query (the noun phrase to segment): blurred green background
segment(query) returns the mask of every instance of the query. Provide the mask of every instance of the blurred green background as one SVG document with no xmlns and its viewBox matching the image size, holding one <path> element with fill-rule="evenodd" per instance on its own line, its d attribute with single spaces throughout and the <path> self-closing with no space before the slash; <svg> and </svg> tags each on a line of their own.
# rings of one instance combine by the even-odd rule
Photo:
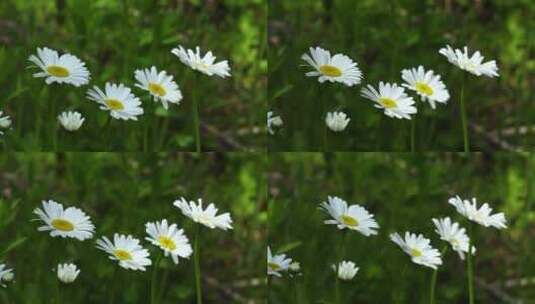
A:
<svg viewBox="0 0 535 304">
<path fill-rule="evenodd" d="M 230 212 L 234 222 L 234 230 L 228 231 L 203 229 L 201 233 L 201 266 L 205 303 L 265 303 L 265 250 L 266 204 L 265 157 L 238 153 L 193 155 L 189 154 L 151 154 L 69 153 L 65 154 L 27 153 L 23 154 L 5 154 L 0 157 L 0 185 L 1 189 L 0 210 L 0 263 L 6 263 L 15 270 L 15 282 L 0 290 L 0 303 L 13 304 L 25 303 L 40 304 L 55 303 L 58 280 L 52 269 L 60 262 L 74 262 L 82 270 L 75 283 L 62 288 L 64 303 L 109 303 L 111 296 L 115 292 L 115 303 L 149 303 L 150 282 L 152 267 L 148 267 L 146 272 L 125 270 L 109 259 L 106 253 L 95 248 L 96 238 L 104 235 L 109 237 L 116 233 L 131 234 L 142 240 L 143 247 L 150 250 L 153 262 L 160 250 L 145 241 L 145 223 L 166 218 L 182 227 L 192 243 L 195 226 L 171 203 L 181 196 L 193 199 L 203 198 L 205 203 L 214 202 L 221 212 Z M 93 239 L 82 242 L 72 239 L 51 238 L 48 233 L 36 231 L 42 223 L 32 220 L 37 217 L 31 212 L 49 198 L 69 206 L 77 206 L 89 214 L 97 229 Z M 187 262 L 183 260 L 176 266 L 170 258 L 163 259 L 159 273 L 162 299 L 161 303 L 195 303 L 193 260 L 192 256 Z"/>
<path fill-rule="evenodd" d="M 270 156 L 268 242 L 274 252 L 286 254 L 300 263 L 303 275 L 295 278 L 272 278 L 268 303 L 333 303 L 335 276 L 329 266 L 335 262 L 341 233 L 335 226 L 322 224 L 328 216 L 317 207 L 330 195 L 337 195 L 352 204 L 359 203 L 374 214 L 380 226 L 379 234 L 367 238 L 357 232 L 349 233 L 344 259 L 354 261 L 360 269 L 353 281 L 342 284 L 343 303 L 428 303 L 431 269 L 414 264 L 406 254 L 388 238 L 389 233 L 409 231 L 424 234 L 435 248 L 442 248 L 445 244 L 434 231 L 431 218 L 448 216 L 467 228 L 467 220 L 456 212 L 455 208 L 447 203 L 449 197 L 458 194 L 464 198 L 476 197 L 480 205 L 487 201 L 495 212 L 504 212 L 509 228 L 502 230 L 474 225 L 476 253 L 475 260 L 476 303 L 533 303 L 534 293 L 535 262 L 533 258 L 535 229 L 535 155 L 502 153 L 488 154 L 473 153 L 468 156 L 460 154 L 351 153 L 322 154 L 318 153 L 287 153 Z M 466 264 L 461 261 L 456 253 L 450 250 L 444 258 L 444 264 L 439 268 L 436 303 L 468 303 L 466 281 Z"/>
<path fill-rule="evenodd" d="M 282 116 L 285 124 L 276 135 L 269 138 L 269 148 L 274 151 L 325 151 L 321 141 L 325 114 L 320 111 L 321 95 L 328 111 L 341 110 L 349 114 L 351 121 L 343 133 L 328 132 L 328 151 L 410 151 L 410 121 L 389 118 L 373 106 L 373 102 L 360 96 L 360 91 L 367 83 L 377 87 L 380 80 L 401 83 L 401 70 L 421 65 L 440 74 L 452 97 L 446 106 L 438 105 L 435 111 L 415 98 L 419 109 L 416 119 L 416 151 L 462 151 L 462 136 L 459 110 L 461 71 L 437 51 L 448 44 L 456 48 L 469 46 L 470 54 L 479 49 L 486 60 L 497 60 L 500 78 L 478 77 L 471 75 L 467 77 L 466 100 L 472 150 L 482 151 L 503 150 L 523 150 L 533 146 L 535 111 L 533 107 L 533 88 L 535 84 L 534 34 L 535 30 L 535 3 L 530 0 L 495 0 L 491 1 L 469 0 L 394 0 L 390 1 L 362 0 L 308 0 L 294 1 L 272 0 L 269 4 L 269 85 L 268 92 L 269 108 Z M 316 78 L 304 77 L 308 69 L 300 58 L 312 46 L 320 46 L 334 53 L 344 53 L 358 63 L 364 74 L 363 84 L 350 88 L 339 84 L 319 84 Z"/>
<path fill-rule="evenodd" d="M 139 151 L 194 150 L 192 111 L 193 75 L 170 50 L 180 44 L 190 49 L 200 45 L 203 54 L 211 49 L 218 60 L 229 60 L 233 77 L 225 79 L 203 75 L 195 86 L 200 102 L 203 150 L 262 150 L 265 145 L 266 55 L 266 23 L 267 13 L 265 0 L 6 0 L 0 2 L 0 64 L 2 71 L 0 78 L 0 109 L 12 117 L 14 121 L 13 129 L 2 138 L 4 149 L 31 151 L 50 151 L 54 149 L 62 151 Z M 62 52 L 70 52 L 86 62 L 92 78 L 89 86 L 77 88 L 69 85 L 46 85 L 43 79 L 32 79 L 35 69 L 28 70 L 28 57 L 36 52 L 36 48 L 45 46 Z M 135 95 L 141 98 L 145 113 L 139 121 L 112 121 L 111 126 L 104 126 L 109 114 L 99 109 L 96 103 L 85 98 L 87 88 L 97 85 L 102 88 L 107 81 L 123 83 L 133 89 Z M 174 76 L 184 96 L 180 106 L 173 105 L 166 111 L 147 97 L 146 92 L 134 87 L 134 70 L 153 66 L 165 70 Z M 79 132 L 71 133 L 58 129 L 57 114 L 65 110 L 78 110 L 87 118 Z M 59 143 L 55 149 L 51 140 L 53 132 L 59 132 Z M 51 108 L 52 99 L 56 99 L 56 110 Z"/>
</svg>

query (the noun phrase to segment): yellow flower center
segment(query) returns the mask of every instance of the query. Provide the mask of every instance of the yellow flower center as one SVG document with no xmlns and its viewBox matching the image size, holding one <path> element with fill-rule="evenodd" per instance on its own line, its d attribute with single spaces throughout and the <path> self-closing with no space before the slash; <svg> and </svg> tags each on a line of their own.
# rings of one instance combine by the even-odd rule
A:
<svg viewBox="0 0 535 304">
<path fill-rule="evenodd" d="M 54 65 L 49 65 L 51 66 L 46 67 L 47 72 L 51 75 L 57 77 L 67 77 L 70 75 L 69 70 L 63 67 Z"/>
<path fill-rule="evenodd" d="M 122 102 L 116 99 L 105 99 L 105 102 L 109 109 L 110 108 L 112 110 L 123 110 L 124 108 L 124 106 Z"/>
<path fill-rule="evenodd" d="M 279 265 L 275 263 L 268 263 L 268 265 L 271 269 L 275 271 L 281 268 L 280 265 Z"/>
<path fill-rule="evenodd" d="M 410 255 L 413 257 L 418 257 L 422 256 L 422 252 L 418 250 L 413 248 L 413 249 L 410 250 Z"/>
<path fill-rule="evenodd" d="M 380 98 L 379 101 L 380 104 L 383 105 L 384 108 L 388 109 L 397 107 L 397 102 L 390 98 Z"/>
<path fill-rule="evenodd" d="M 116 249 L 114 252 L 114 254 L 118 259 L 122 261 L 127 260 L 131 260 L 132 258 L 131 254 L 128 251 L 120 249 Z"/>
<path fill-rule="evenodd" d="M 74 230 L 74 226 L 70 221 L 63 219 L 59 218 L 51 221 L 51 225 L 56 229 L 62 231 L 70 231 Z"/>
<path fill-rule="evenodd" d="M 417 91 L 425 95 L 429 96 L 433 94 L 433 90 L 430 86 L 426 84 L 421 82 L 417 82 L 415 86 Z"/>
<path fill-rule="evenodd" d="M 166 90 L 160 85 L 156 83 L 149 83 L 148 87 L 150 92 L 153 94 L 157 95 L 161 97 L 166 95 Z"/>
<path fill-rule="evenodd" d="M 339 77 L 342 75 L 342 71 L 338 68 L 334 66 L 330 65 L 323 65 L 318 68 L 323 75 L 331 77 Z"/>
<path fill-rule="evenodd" d="M 359 222 L 354 218 L 350 216 L 344 215 L 342 215 L 341 218 L 341 220 L 345 225 L 350 226 L 358 226 L 359 224 Z"/>
<path fill-rule="evenodd" d="M 174 241 L 170 238 L 165 236 L 160 236 L 158 239 L 159 242 L 161 246 L 167 249 L 172 251 L 172 250 L 176 249 L 176 245 Z"/>
</svg>

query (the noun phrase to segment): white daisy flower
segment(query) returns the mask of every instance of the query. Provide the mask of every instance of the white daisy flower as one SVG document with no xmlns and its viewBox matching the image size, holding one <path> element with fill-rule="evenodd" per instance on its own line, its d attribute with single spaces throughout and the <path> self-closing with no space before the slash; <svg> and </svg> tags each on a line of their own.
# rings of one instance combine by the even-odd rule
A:
<svg viewBox="0 0 535 304">
<path fill-rule="evenodd" d="M 430 240 L 426 238 L 421 234 L 417 235 L 406 231 L 404 240 L 398 233 L 394 233 L 390 234 L 390 239 L 399 246 L 401 247 L 401 249 L 411 257 L 412 262 L 435 269 L 442 264 L 441 256 L 438 250 L 431 247 L 430 244 Z"/>
<path fill-rule="evenodd" d="M 154 99 L 154 101 L 161 101 L 164 108 L 168 110 L 168 103 L 171 103 L 179 105 L 183 97 L 181 91 L 171 75 L 167 75 L 167 71 L 157 71 L 156 67 L 152 66 L 150 69 L 136 70 L 135 73 L 135 77 L 138 82 L 135 86 L 150 92 Z"/>
<path fill-rule="evenodd" d="M 468 53 L 468 49 L 465 45 L 464 52 L 459 49 L 453 50 L 448 44 L 446 47 L 439 50 L 439 53 L 447 57 L 448 61 L 462 69 L 467 71 L 474 75 L 479 76 L 484 75 L 490 77 L 495 77 L 499 76 L 498 72 L 498 68 L 494 60 L 482 63 L 484 58 L 478 50 L 470 57 Z"/>
<path fill-rule="evenodd" d="M 350 120 L 350 119 L 345 113 L 341 112 L 328 112 L 326 116 L 325 121 L 326 124 L 329 128 L 330 129 L 335 132 L 340 132 L 344 130 L 347 126 Z"/>
<path fill-rule="evenodd" d="M 323 222 L 326 224 L 334 224 L 341 230 L 346 228 L 357 231 L 366 236 L 375 235 L 379 226 L 375 220 L 373 214 L 369 213 L 366 209 L 359 205 L 352 205 L 348 206 L 347 202 L 340 198 L 328 196 L 328 202 L 322 202 L 319 206 L 333 218 Z"/>
<path fill-rule="evenodd" d="M 362 79 L 362 73 L 356 62 L 355 62 L 347 56 L 342 54 L 337 54 L 331 57 L 331 53 L 330 52 L 319 47 L 314 48 L 310 47 L 310 54 L 306 53 L 302 55 L 301 59 L 307 62 L 314 70 L 305 74 L 309 77 L 315 77 L 319 76 L 318 80 L 321 84 L 326 81 L 333 82 L 339 82 L 351 87 L 360 83 Z"/>
<path fill-rule="evenodd" d="M 46 224 L 38 228 L 38 231 L 50 231 L 50 235 L 54 237 L 58 236 L 64 238 L 75 238 L 81 241 L 92 238 L 95 230 L 95 227 L 91 221 L 90 217 L 85 214 L 82 210 L 72 206 L 64 209 L 63 205 L 52 200 L 47 201 L 42 201 L 42 209 L 38 208 L 34 209 L 33 213 L 39 216 L 39 218 Z"/>
<path fill-rule="evenodd" d="M 66 284 L 67 284 L 71 283 L 75 281 L 80 272 L 80 271 L 75 264 L 70 263 L 70 264 L 64 263 L 66 264 L 58 264 L 57 269 L 57 276 L 60 281 Z"/>
<path fill-rule="evenodd" d="M 81 114 L 81 113 L 74 111 L 65 111 L 67 112 L 62 112 L 59 116 L 58 114 L 58 119 L 61 125 L 68 131 L 75 131 L 79 129 L 82 125 L 85 120 Z"/>
<path fill-rule="evenodd" d="M 492 210 L 487 203 L 484 203 L 478 210 L 477 205 L 476 198 L 472 198 L 472 203 L 468 200 L 463 200 L 458 196 L 449 199 L 449 204 L 453 205 L 459 213 L 466 217 L 470 220 L 479 224 L 486 227 L 492 226 L 498 229 L 507 228 L 506 221 L 504 213 L 498 213 L 491 215 Z"/>
<path fill-rule="evenodd" d="M 178 258 L 189 258 L 193 251 L 188 239 L 185 235 L 183 229 L 178 229 L 177 224 L 171 224 L 170 226 L 165 218 L 160 222 L 150 223 L 146 223 L 146 233 L 150 236 L 145 238 L 154 245 L 160 247 L 164 252 L 165 256 L 171 255 L 172 258 L 175 264 L 178 264 Z"/>
<path fill-rule="evenodd" d="M 203 73 L 209 76 L 215 75 L 224 78 L 231 76 L 230 72 L 230 68 L 227 60 L 222 61 L 214 64 L 216 58 L 210 50 L 204 57 L 200 54 L 200 49 L 197 45 L 195 53 L 192 49 L 184 49 L 180 44 L 177 48 L 172 49 L 171 53 L 179 57 L 180 61 L 184 64 L 188 66 L 193 69 Z"/>
<path fill-rule="evenodd" d="M 233 229 L 232 224 L 232 220 L 230 214 L 228 213 L 217 215 L 218 210 L 213 203 L 210 203 L 207 208 L 203 211 L 203 206 L 202 199 L 198 198 L 198 204 L 193 201 L 188 202 L 183 196 L 180 200 L 177 200 L 172 204 L 177 207 L 181 210 L 184 215 L 190 218 L 195 222 L 202 224 L 207 227 L 212 229 L 217 228 L 224 230 Z"/>
<path fill-rule="evenodd" d="M 359 269 L 354 262 L 350 261 L 343 261 L 336 265 L 332 265 L 332 269 L 336 272 L 339 279 L 347 281 L 352 280 L 357 273 Z"/>
<path fill-rule="evenodd" d="M 450 97 L 449 93 L 441 79 L 440 75 L 435 75 L 432 70 L 425 71 L 422 65 L 417 68 L 407 69 L 402 70 L 402 79 L 406 82 L 403 86 L 416 92 L 421 97 L 422 101 L 428 101 L 432 109 L 436 109 L 436 102 L 446 104 Z"/>
<path fill-rule="evenodd" d="M 149 258 L 149 252 L 140 245 L 140 241 L 130 235 L 125 235 L 115 233 L 113 243 L 105 236 L 97 240 L 97 248 L 102 250 L 110 254 L 109 259 L 118 261 L 119 265 L 120 266 L 126 269 L 146 271 L 145 266 L 151 266 L 151 261 Z"/>
<path fill-rule="evenodd" d="M 282 275 L 281 273 L 289 270 L 292 263 L 292 259 L 291 258 L 287 258 L 285 254 L 276 255 L 272 255 L 270 247 L 268 245 L 267 250 L 267 274 L 279 277 L 283 276 Z"/>
<path fill-rule="evenodd" d="M 277 115 L 276 117 L 272 111 L 268 111 L 267 116 L 267 125 L 268 133 L 272 135 L 275 133 L 273 127 L 279 127 L 283 125 L 283 121 L 281 117 Z"/>
<path fill-rule="evenodd" d="M 37 55 L 32 55 L 27 59 L 43 70 L 32 75 L 37 78 L 46 77 L 45 81 L 48 85 L 54 82 L 71 84 L 77 87 L 88 84 L 90 79 L 90 74 L 84 63 L 74 55 L 67 53 L 59 56 L 57 51 L 45 47 L 43 48 L 37 48 Z"/>
<path fill-rule="evenodd" d="M 6 115 L 7 116 L 3 116 L 3 112 L 1 110 L 0 113 L 0 129 L 8 129 L 11 127 L 12 123 L 10 116 Z M 3 135 L 3 131 L 0 130 L 0 135 Z"/>
<path fill-rule="evenodd" d="M 290 264 L 288 269 L 293 272 L 299 272 L 301 269 L 300 263 L 295 261 Z"/>
<path fill-rule="evenodd" d="M 433 218 L 432 220 L 435 226 L 435 231 L 439 235 L 441 239 L 447 242 L 452 246 L 453 250 L 457 252 L 462 260 L 464 260 L 464 252 L 468 253 L 469 239 L 464 228 L 461 228 L 458 223 L 451 221 L 449 217 L 438 219 Z M 472 246 L 472 254 L 476 253 L 475 252 L 475 248 L 476 247 Z"/>
<path fill-rule="evenodd" d="M 5 287 L 5 284 L 2 283 L 7 282 L 13 281 L 14 275 L 13 269 L 8 269 L 5 264 L 0 264 L 0 286 Z"/>
<path fill-rule="evenodd" d="M 116 119 L 129 120 L 137 120 L 137 116 L 144 114 L 139 98 L 132 94 L 131 89 L 122 84 L 106 83 L 105 86 L 105 93 L 96 86 L 88 90 L 87 94 L 87 98 L 100 104 L 100 109 L 110 111 L 111 116 Z"/>
<path fill-rule="evenodd" d="M 394 83 L 394 84 L 379 82 L 379 92 L 373 86 L 369 85 L 365 88 L 361 90 L 361 95 L 375 102 L 375 108 L 384 109 L 384 114 L 390 117 L 401 119 L 411 119 L 411 115 L 417 114 L 417 109 L 414 105 L 415 103 L 412 97 L 408 96 L 403 88 Z"/>
</svg>

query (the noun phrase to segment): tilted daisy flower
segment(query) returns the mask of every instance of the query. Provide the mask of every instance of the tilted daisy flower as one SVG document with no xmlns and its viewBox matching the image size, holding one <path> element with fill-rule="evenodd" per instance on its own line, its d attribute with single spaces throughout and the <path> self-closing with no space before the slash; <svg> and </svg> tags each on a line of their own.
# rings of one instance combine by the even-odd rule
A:
<svg viewBox="0 0 535 304">
<path fill-rule="evenodd" d="M 5 287 L 5 282 L 9 282 L 13 280 L 14 276 L 14 274 L 13 269 L 11 269 L 7 268 L 5 264 L 0 264 L 0 286 Z"/>
<path fill-rule="evenodd" d="M 198 198 L 198 204 L 194 201 L 189 202 L 183 197 L 179 200 L 177 200 L 172 204 L 177 207 L 181 210 L 183 214 L 191 219 L 195 222 L 199 223 L 207 227 L 212 229 L 217 228 L 224 230 L 233 229 L 232 225 L 232 221 L 231 217 L 229 213 L 224 213 L 216 216 L 218 210 L 213 203 L 210 203 L 207 208 L 203 210 L 203 204 L 202 199 Z"/>
<path fill-rule="evenodd" d="M 402 70 L 402 79 L 406 82 L 403 86 L 416 92 L 421 97 L 422 101 L 428 101 L 432 109 L 436 109 L 436 102 L 446 104 L 450 97 L 449 93 L 441 79 L 440 75 L 435 75 L 432 70 L 425 71 L 422 65 L 417 68 L 407 69 Z"/>
<path fill-rule="evenodd" d="M 92 238 L 95 230 L 95 227 L 91 221 L 90 217 L 85 214 L 82 210 L 72 206 L 64 209 L 63 205 L 52 200 L 47 201 L 42 201 L 42 209 L 38 208 L 34 209 L 33 213 L 36 214 L 45 225 L 38 228 L 38 231 L 50 231 L 50 235 L 54 237 L 58 236 L 64 238 L 75 238 L 81 241 Z"/>
<path fill-rule="evenodd" d="M 375 102 L 375 107 L 384 110 L 384 114 L 390 117 L 401 119 L 411 119 L 411 115 L 417 114 L 417 109 L 414 105 L 415 103 L 412 97 L 409 97 L 406 93 L 403 87 L 394 84 L 379 82 L 379 92 L 373 86 L 369 85 L 365 88 L 361 90 L 361 95 Z"/>
<path fill-rule="evenodd" d="M 268 111 L 267 116 L 267 125 L 268 133 L 272 135 L 276 132 L 274 132 L 274 127 L 279 127 L 283 125 L 283 121 L 281 117 L 277 115 L 276 117 L 272 111 Z"/>
<path fill-rule="evenodd" d="M 325 119 L 325 122 L 329 129 L 330 129 L 335 132 L 340 132 L 344 130 L 347 126 L 350 121 L 350 119 L 345 113 L 341 112 L 328 112 Z"/>
<path fill-rule="evenodd" d="M 66 284 L 67 284 L 71 283 L 75 281 L 80 272 L 80 271 L 75 264 L 70 263 L 70 264 L 64 263 L 66 264 L 58 264 L 57 269 L 57 276 L 60 281 Z"/>
<path fill-rule="evenodd" d="M 470 57 L 468 53 L 468 49 L 465 45 L 463 52 L 459 49 L 453 50 L 448 44 L 446 47 L 439 50 L 439 53 L 443 55 L 447 58 L 449 62 L 457 66 L 462 69 L 467 71 L 474 75 L 479 76 L 484 75 L 490 77 L 495 77 L 499 76 L 498 72 L 498 68 L 494 60 L 482 63 L 484 58 L 478 50 Z"/>
<path fill-rule="evenodd" d="M 110 254 L 109 259 L 118 261 L 119 265 L 120 266 L 126 269 L 146 271 L 145 266 L 150 266 L 152 262 L 149 258 L 149 252 L 140 245 L 140 241 L 130 235 L 124 235 L 115 233 L 113 243 L 105 236 L 98 240 L 97 241 L 97 248 L 102 250 Z"/>
<path fill-rule="evenodd" d="M 138 82 L 135 86 L 150 92 L 156 102 L 160 101 L 165 109 L 168 109 L 168 103 L 179 104 L 183 97 L 181 91 L 171 75 L 168 75 L 166 71 L 157 71 L 156 67 L 153 66 L 149 69 L 135 70 L 135 77 Z"/>
<path fill-rule="evenodd" d="M 310 54 L 306 53 L 302 55 L 301 59 L 307 62 L 314 70 L 305 74 L 309 77 L 318 77 L 318 81 L 323 84 L 325 81 L 334 82 L 338 82 L 350 87 L 359 84 L 362 79 L 362 73 L 355 62 L 347 56 L 342 54 L 336 54 L 332 57 L 330 52 L 319 47 L 314 48 L 310 47 Z"/>
<path fill-rule="evenodd" d="M 90 74 L 84 63 L 74 55 L 66 53 L 60 56 L 57 51 L 45 47 L 43 48 L 37 48 L 37 55 L 31 55 L 28 60 L 35 64 L 35 65 L 43 70 L 32 75 L 37 78 L 46 77 L 45 81 L 48 85 L 54 82 L 71 84 L 77 87 L 88 84 L 90 79 Z"/>
<path fill-rule="evenodd" d="M 491 215 L 492 210 L 486 202 L 478 209 L 477 205 L 476 198 L 472 198 L 472 203 L 468 200 L 463 200 L 458 196 L 449 199 L 449 204 L 453 205 L 458 212 L 470 220 L 479 224 L 486 227 L 492 226 L 498 229 L 507 228 L 506 221 L 504 213 L 498 213 Z"/>
<path fill-rule="evenodd" d="M 211 51 L 207 52 L 204 57 L 201 54 L 200 49 L 197 45 L 195 52 L 190 49 L 184 49 L 180 44 L 177 48 L 172 49 L 171 53 L 179 57 L 180 61 L 194 70 L 196 70 L 209 76 L 215 75 L 224 78 L 231 76 L 230 72 L 230 68 L 227 60 L 215 63 L 216 58 Z"/>
<path fill-rule="evenodd" d="M 332 265 L 332 269 L 337 273 L 338 278 L 342 280 L 348 281 L 354 278 L 354 277 L 357 273 L 359 269 L 354 262 L 350 261 L 343 261 L 336 265 Z"/>
<path fill-rule="evenodd" d="M 273 256 L 270 248 L 268 245 L 267 250 L 267 274 L 275 276 L 280 277 L 282 276 L 282 272 L 285 272 L 289 270 L 290 266 L 292 263 L 292 259 L 287 257 L 285 254 L 274 255 Z"/>
<path fill-rule="evenodd" d="M 437 266 L 441 265 L 442 261 L 441 256 L 438 250 L 431 247 L 430 244 L 430 240 L 426 238 L 421 234 L 417 235 L 409 232 L 405 232 L 405 236 L 404 240 L 397 232 L 390 234 L 390 239 L 395 243 L 407 254 L 411 257 L 412 262 L 434 269 L 437 269 Z"/>
<path fill-rule="evenodd" d="M 333 218 L 323 222 L 326 224 L 332 224 L 337 225 L 338 229 L 349 229 L 357 231 L 366 236 L 375 235 L 379 226 L 375 220 L 374 215 L 369 213 L 366 209 L 359 205 L 352 205 L 348 206 L 347 202 L 340 198 L 328 196 L 328 202 L 322 202 L 319 206 Z"/>
<path fill-rule="evenodd" d="M 110 111 L 110 115 L 115 119 L 128 120 L 137 120 L 137 116 L 142 115 L 143 111 L 139 98 L 132 94 L 131 89 L 122 84 L 106 83 L 105 86 L 105 93 L 96 86 L 88 90 L 87 95 L 88 99 L 92 100 L 100 104 L 100 109 L 103 110 Z"/>
<path fill-rule="evenodd" d="M 85 120 L 86 119 L 82 117 L 81 113 L 74 111 L 65 111 L 67 112 L 62 112 L 59 116 L 58 114 L 58 119 L 61 125 L 68 131 L 75 131 L 79 129 L 82 125 Z"/>
<path fill-rule="evenodd" d="M 171 255 L 172 259 L 176 265 L 178 262 L 178 258 L 189 258 L 193 251 L 188 239 L 185 235 L 183 229 L 178 229 L 177 223 L 169 225 L 166 219 L 161 220 L 163 221 L 152 223 L 146 223 L 146 233 L 150 236 L 145 238 L 147 240 L 164 251 L 165 256 Z"/>
<path fill-rule="evenodd" d="M 438 219 L 433 218 L 432 220 L 435 226 L 435 230 L 439 235 L 441 239 L 447 242 L 452 246 L 453 250 L 457 252 L 462 260 L 464 260 L 464 253 L 468 251 L 469 243 L 469 239 L 464 228 L 461 228 L 458 223 L 451 221 L 449 217 Z M 472 255 L 475 251 L 475 246 L 472 246 Z"/>
<path fill-rule="evenodd" d="M 12 123 L 10 116 L 6 115 L 7 116 L 3 116 L 3 112 L 1 110 L 0 113 L 0 129 L 8 129 L 11 127 Z M 0 135 L 3 135 L 3 131 L 0 130 Z"/>
</svg>

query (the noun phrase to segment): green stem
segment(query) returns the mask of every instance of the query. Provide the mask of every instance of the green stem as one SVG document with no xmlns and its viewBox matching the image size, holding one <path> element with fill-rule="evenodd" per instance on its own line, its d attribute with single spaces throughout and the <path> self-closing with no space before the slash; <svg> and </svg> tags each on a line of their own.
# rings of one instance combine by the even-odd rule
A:
<svg viewBox="0 0 535 304">
<path fill-rule="evenodd" d="M 465 103 L 464 99 L 465 81 L 466 75 L 467 74 L 463 73 L 461 89 L 461 116 L 463 132 L 463 136 L 464 152 L 470 152 L 469 143 L 467 124 L 466 111 Z"/>
<path fill-rule="evenodd" d="M 151 304 L 153 304 L 157 303 L 157 292 L 156 288 L 157 274 L 157 269 L 159 265 L 163 255 L 163 251 L 160 251 L 160 252 L 154 265 L 152 270 L 151 289 Z"/>
<path fill-rule="evenodd" d="M 435 302 L 435 295 L 437 276 L 438 272 L 438 268 L 436 269 L 434 269 L 432 275 L 430 291 L 430 304 L 434 304 Z M 447 251 L 448 247 L 446 246 L 448 245 L 444 246 L 441 252 L 441 256 L 445 256 L 444 255 Z"/>
<path fill-rule="evenodd" d="M 411 136 L 410 140 L 411 148 L 411 152 L 415 153 L 414 152 L 416 151 L 415 146 L 415 135 L 416 121 L 415 123 L 416 118 L 414 116 L 411 120 Z"/>
<path fill-rule="evenodd" d="M 200 247 L 200 226 L 201 225 L 197 224 L 195 240 L 194 247 L 194 261 L 195 273 L 196 293 L 197 299 L 196 303 L 198 304 L 202 304 L 201 278 L 200 265 L 200 251 L 199 253 Z"/>
<path fill-rule="evenodd" d="M 473 273 L 472 252 L 472 247 L 473 241 L 472 243 L 473 233 L 473 225 L 471 222 L 469 225 L 469 244 L 467 258 L 467 268 L 468 278 L 469 298 L 469 302 L 470 304 L 474 304 L 474 298 L 473 279 Z"/>
<path fill-rule="evenodd" d="M 194 79 L 192 94 L 193 109 L 194 123 L 195 136 L 196 152 L 199 153 L 201 152 L 201 143 L 200 132 L 199 117 L 199 113 L 196 87 L 198 78 L 198 74 L 195 74 Z"/>
<path fill-rule="evenodd" d="M 109 304 L 113 304 L 114 303 L 115 295 L 115 290 L 112 288 L 108 289 L 110 290 Z M 114 282 L 116 276 L 117 270 L 117 268 L 120 266 L 115 266 L 113 271 L 111 275 L 111 278 L 110 283 L 113 282 Z"/>
<path fill-rule="evenodd" d="M 60 304 L 62 303 L 61 298 L 61 283 L 59 279 L 57 281 L 57 297 L 56 304 Z"/>
</svg>

